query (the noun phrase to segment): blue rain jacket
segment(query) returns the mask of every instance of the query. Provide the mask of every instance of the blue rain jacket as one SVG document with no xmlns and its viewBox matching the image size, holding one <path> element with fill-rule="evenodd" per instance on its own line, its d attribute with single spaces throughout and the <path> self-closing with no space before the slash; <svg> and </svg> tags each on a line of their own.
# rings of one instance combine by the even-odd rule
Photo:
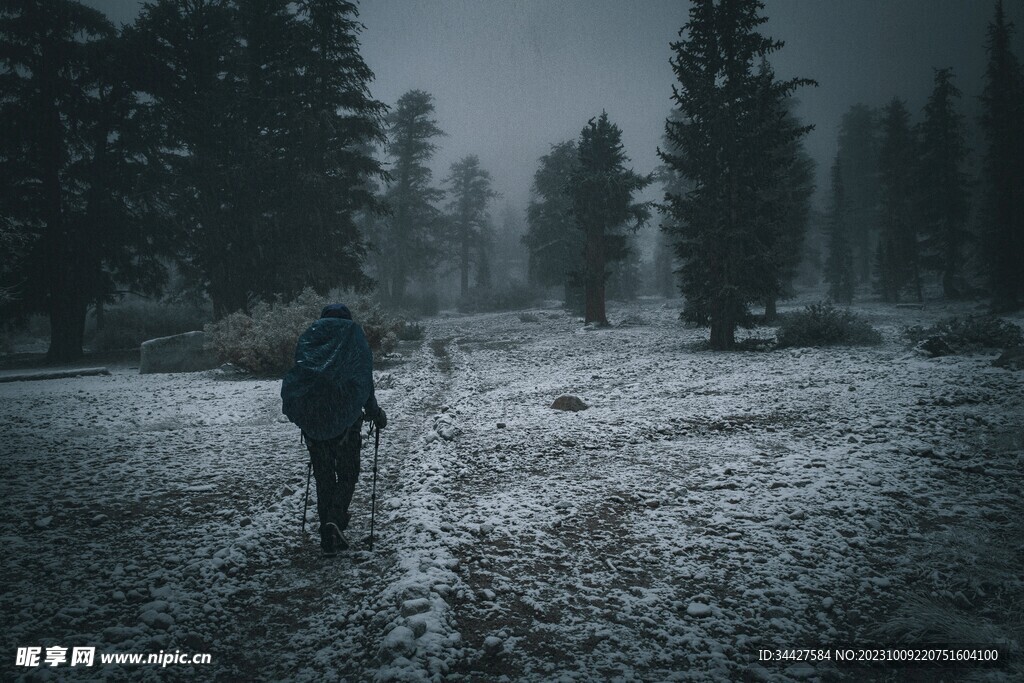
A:
<svg viewBox="0 0 1024 683">
<path fill-rule="evenodd" d="M 364 408 L 370 417 L 376 416 L 378 409 L 374 394 L 372 373 L 373 361 L 372 354 L 361 327 L 353 321 L 340 318 L 321 318 L 313 323 L 300 337 L 296 346 L 294 367 L 285 375 L 281 390 L 282 412 L 310 438 L 316 440 L 328 440 L 339 436 L 362 418 Z"/>
</svg>

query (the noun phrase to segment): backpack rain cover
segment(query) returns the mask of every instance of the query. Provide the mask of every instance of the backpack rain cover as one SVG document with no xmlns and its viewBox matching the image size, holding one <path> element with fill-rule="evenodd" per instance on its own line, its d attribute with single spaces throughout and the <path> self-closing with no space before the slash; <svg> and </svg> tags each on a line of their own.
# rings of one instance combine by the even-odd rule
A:
<svg viewBox="0 0 1024 683">
<path fill-rule="evenodd" d="M 294 367 L 285 375 L 281 390 L 282 412 L 310 438 L 317 440 L 327 440 L 339 436 L 362 417 L 363 407 L 373 391 L 372 353 L 361 327 L 353 321 L 340 318 L 321 318 L 313 323 L 300 337 L 296 346 Z"/>
</svg>

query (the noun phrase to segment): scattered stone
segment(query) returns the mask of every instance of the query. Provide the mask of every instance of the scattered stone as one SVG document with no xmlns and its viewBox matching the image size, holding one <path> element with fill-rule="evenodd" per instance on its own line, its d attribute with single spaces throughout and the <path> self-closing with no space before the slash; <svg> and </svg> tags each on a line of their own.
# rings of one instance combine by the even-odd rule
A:
<svg viewBox="0 0 1024 683">
<path fill-rule="evenodd" d="M 747 680 L 759 682 L 766 682 L 771 681 L 771 674 L 764 666 L 755 663 L 748 666 L 745 671 L 744 680 Z"/>
<path fill-rule="evenodd" d="M 702 618 L 710 616 L 712 614 L 712 610 L 710 606 L 704 603 L 698 602 L 691 602 L 688 606 L 686 611 L 687 615 L 697 618 Z"/>
<path fill-rule="evenodd" d="M 427 629 L 427 623 L 425 617 L 421 616 L 415 616 L 407 619 L 408 626 L 412 629 L 414 637 L 418 639 L 426 633 Z"/>
<path fill-rule="evenodd" d="M 109 519 L 107 515 L 103 514 L 96 514 L 90 521 L 91 526 L 98 526 L 103 524 Z"/>
<path fill-rule="evenodd" d="M 140 616 L 140 621 L 151 627 L 162 630 L 167 630 L 174 624 L 174 620 L 172 616 L 164 612 L 160 612 L 150 609 L 142 612 Z"/>
<path fill-rule="evenodd" d="M 429 611 L 430 607 L 430 601 L 426 598 L 416 598 L 418 599 L 407 600 L 402 603 L 401 610 L 401 616 L 408 617 Z"/>
<path fill-rule="evenodd" d="M 126 596 L 124 592 L 119 590 L 115 590 L 111 595 L 112 599 L 118 602 L 122 602 L 126 600 Z"/>
<path fill-rule="evenodd" d="M 769 607 L 765 611 L 765 615 L 770 618 L 783 618 L 787 616 L 789 612 L 784 608 L 780 606 L 774 605 Z"/>
<path fill-rule="evenodd" d="M 804 520 L 806 517 L 806 513 L 802 510 L 798 510 L 793 512 L 789 513 L 789 517 L 793 520 L 798 521 Z"/>
<path fill-rule="evenodd" d="M 578 397 L 571 395 L 562 395 L 555 399 L 550 408 L 558 410 L 576 412 L 588 409 L 590 407 Z"/>
<path fill-rule="evenodd" d="M 829 596 L 822 599 L 821 604 L 824 609 L 831 609 L 834 604 L 834 599 Z"/>
<path fill-rule="evenodd" d="M 804 679 L 813 677 L 817 673 L 814 667 L 804 662 L 800 662 L 789 667 L 785 671 L 790 676 L 797 679 Z"/>
<path fill-rule="evenodd" d="M 462 432 L 455 422 L 453 413 L 445 412 L 435 417 L 433 427 L 433 431 L 441 438 L 448 441 L 452 440 Z"/>
<path fill-rule="evenodd" d="M 396 657 L 401 656 L 409 656 L 415 653 L 416 649 L 415 635 L 412 629 L 404 625 L 399 625 L 390 631 L 383 640 L 381 646 L 381 650 Z"/>
<path fill-rule="evenodd" d="M 651 509 L 657 509 L 661 504 L 660 500 L 656 499 L 652 499 L 645 501 L 645 505 Z"/>
<path fill-rule="evenodd" d="M 496 636 L 489 636 L 484 640 L 483 647 L 485 653 L 493 655 L 497 653 L 500 650 L 503 643 L 502 639 Z"/>
<path fill-rule="evenodd" d="M 287 484 L 285 484 L 282 489 L 281 493 L 281 497 L 287 497 L 292 495 L 296 492 L 292 487 Z"/>
<path fill-rule="evenodd" d="M 252 522 L 251 518 L 247 517 L 243 517 L 239 522 L 240 527 L 245 527 L 249 526 L 253 523 Z"/>
<path fill-rule="evenodd" d="M 35 525 L 37 528 L 44 529 L 49 527 L 52 522 L 53 518 L 52 516 L 46 516 L 36 520 Z"/>
<path fill-rule="evenodd" d="M 729 540 L 739 540 L 743 535 L 739 532 L 732 532 L 725 534 L 725 538 Z"/>
<path fill-rule="evenodd" d="M 506 423 L 502 422 L 498 422 L 496 426 L 499 429 L 504 429 L 507 427 Z"/>
</svg>

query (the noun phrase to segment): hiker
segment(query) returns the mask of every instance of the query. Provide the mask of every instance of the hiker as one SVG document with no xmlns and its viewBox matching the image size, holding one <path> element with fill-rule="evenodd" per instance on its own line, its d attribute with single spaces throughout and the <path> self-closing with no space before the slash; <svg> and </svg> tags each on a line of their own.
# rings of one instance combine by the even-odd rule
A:
<svg viewBox="0 0 1024 683">
<path fill-rule="evenodd" d="M 378 405 L 374 394 L 371 351 L 361 327 L 353 321 L 349 310 L 344 304 L 330 304 L 323 309 L 320 317 L 299 338 L 295 353 L 295 365 L 285 376 L 281 391 L 284 414 L 301 429 L 301 434 L 310 454 L 312 470 L 316 481 L 317 510 L 320 522 L 321 547 L 325 556 L 331 556 L 350 547 L 344 533 L 350 518 L 348 510 L 360 470 L 361 428 L 363 420 L 372 421 L 379 431 L 387 426 L 387 415 Z"/>
</svg>

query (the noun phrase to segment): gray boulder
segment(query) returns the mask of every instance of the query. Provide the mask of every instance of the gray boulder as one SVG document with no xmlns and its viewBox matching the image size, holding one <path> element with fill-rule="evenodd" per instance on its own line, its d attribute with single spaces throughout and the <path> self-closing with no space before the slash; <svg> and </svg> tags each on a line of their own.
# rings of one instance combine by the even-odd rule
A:
<svg viewBox="0 0 1024 683">
<path fill-rule="evenodd" d="M 205 349 L 205 334 L 201 330 L 149 340 L 141 344 L 140 374 L 184 372 L 194 372 L 216 368 L 219 364 L 216 354 L 211 350 Z"/>
<path fill-rule="evenodd" d="M 576 412 L 588 409 L 589 406 L 576 396 L 570 395 L 562 395 L 555 399 L 550 407 L 553 409 Z"/>
</svg>

